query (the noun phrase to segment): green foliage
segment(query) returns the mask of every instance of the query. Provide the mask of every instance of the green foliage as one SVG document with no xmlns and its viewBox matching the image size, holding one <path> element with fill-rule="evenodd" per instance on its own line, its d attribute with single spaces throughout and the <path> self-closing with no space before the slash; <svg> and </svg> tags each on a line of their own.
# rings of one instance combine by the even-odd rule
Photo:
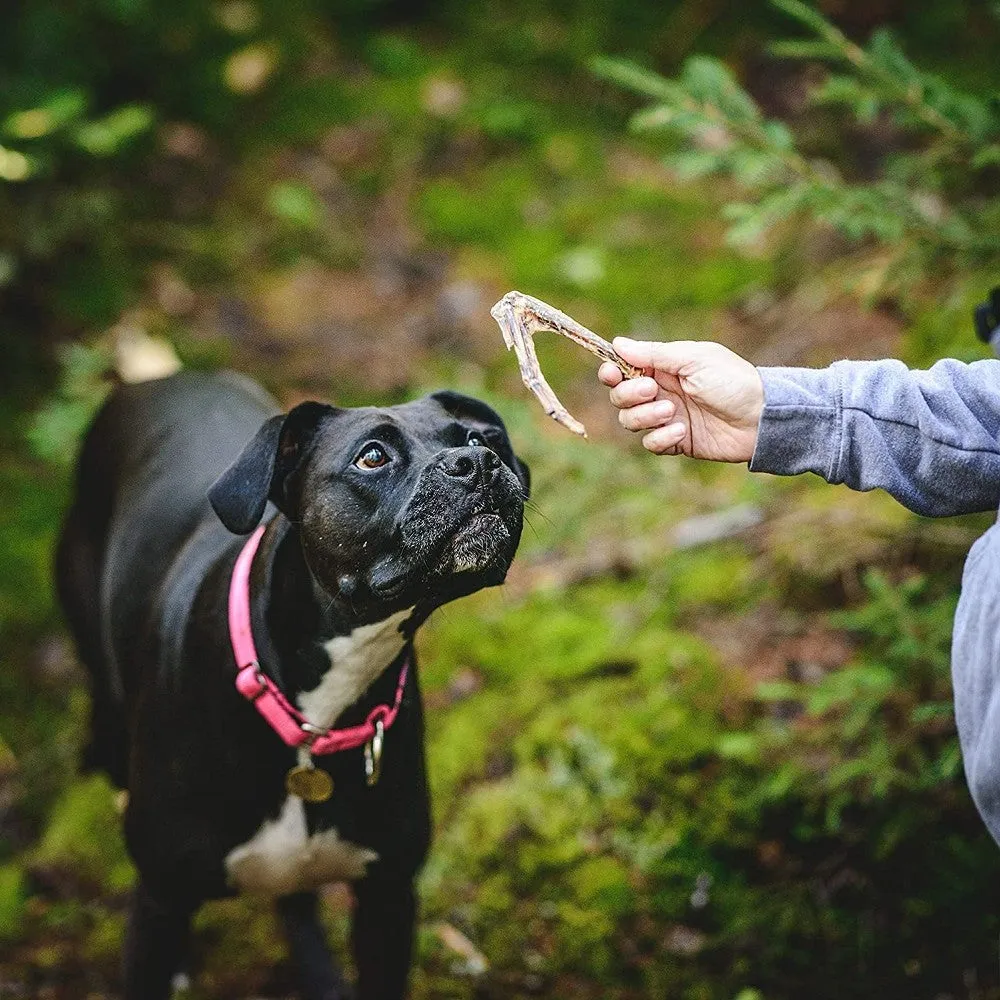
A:
<svg viewBox="0 0 1000 1000">
<path fill-rule="evenodd" d="M 2 865 L 0 869 L 0 941 L 10 940 L 19 936 L 23 928 L 25 893 L 25 880 L 19 865 Z"/>
<path fill-rule="evenodd" d="M 275 216 L 294 226 L 306 228 L 313 228 L 318 224 L 320 213 L 319 201 L 313 191 L 305 185 L 287 182 L 274 184 L 268 196 L 267 207 Z"/>
<path fill-rule="evenodd" d="M 708 649 L 692 645 L 666 624 L 674 614 L 667 593 L 646 594 L 642 580 L 584 589 L 560 596 L 575 612 L 536 596 L 505 611 L 502 622 L 518 635 L 516 658 L 536 665 L 506 671 L 512 652 L 495 653 L 491 615 L 481 601 L 475 633 L 444 614 L 432 627 L 425 653 L 434 666 L 432 685 L 443 684 L 448 662 L 484 672 L 486 689 L 430 719 L 430 774 L 446 819 L 424 880 L 429 910 L 459 926 L 496 965 L 528 975 L 579 975 L 611 988 L 628 982 L 643 996 L 668 983 L 673 996 L 726 998 L 757 988 L 768 997 L 839 997 L 846 976 L 861 995 L 874 995 L 906 965 L 928 990 L 949 982 L 948 957 L 923 951 L 925 934 L 947 940 L 949 923 L 963 912 L 990 913 L 982 866 L 998 871 L 996 853 L 967 811 L 949 706 L 948 654 L 954 592 L 919 575 L 895 582 L 877 571 L 866 575 L 866 598 L 829 619 L 856 644 L 852 661 L 815 679 L 771 681 L 753 688 L 718 670 Z M 701 573 L 699 563 L 670 559 L 672 586 L 682 595 Z M 610 644 L 586 653 L 595 628 Z M 459 784 L 449 774 L 460 760 L 468 765 Z M 636 607 L 650 618 L 620 617 Z M 993 929 L 982 934 L 980 947 L 988 949 Z"/>
<path fill-rule="evenodd" d="M 825 60 L 842 66 L 849 72 L 828 76 L 819 93 L 819 100 L 845 104 L 861 121 L 871 121 L 881 112 L 889 113 L 901 128 L 931 133 L 954 145 L 947 152 L 954 156 L 968 148 L 976 149 L 998 135 L 998 120 L 988 101 L 958 90 L 939 77 L 918 69 L 908 58 L 890 30 L 880 27 L 873 32 L 865 48 L 858 47 L 816 11 L 801 0 L 771 0 L 775 7 L 797 20 L 816 40 L 776 43 L 771 52 L 788 58 Z"/>
<path fill-rule="evenodd" d="M 757 696 L 766 702 L 795 708 L 809 722 L 796 733 L 767 725 L 762 732 L 764 752 L 788 759 L 774 774 L 772 791 L 782 798 L 798 785 L 807 799 L 821 792 L 824 808 L 815 814 L 816 826 L 809 829 L 809 837 L 843 833 L 846 813 L 860 805 L 891 801 L 902 792 L 950 796 L 953 784 L 960 776 L 960 757 L 950 702 L 949 647 L 956 600 L 953 593 L 930 594 L 927 580 L 919 575 L 895 584 L 874 570 L 864 577 L 869 598 L 860 606 L 831 615 L 831 622 L 847 629 L 861 644 L 862 653 L 855 661 L 813 683 L 774 682 L 758 686 Z M 885 831 L 866 830 L 876 854 L 890 850 L 906 820 L 899 813 Z M 840 747 L 837 760 L 824 759 L 831 744 Z M 800 837 L 808 829 L 800 825 Z"/>
<path fill-rule="evenodd" d="M 0 629 L 9 636 L 9 629 L 39 628 L 50 618 L 52 605 L 50 580 L 51 542 L 57 521 L 51 506 L 53 498 L 61 495 L 61 491 L 47 470 L 39 469 L 37 464 L 22 456 L 18 461 L 10 461 L 0 467 L 0 487 L 9 511 L 0 535 L 5 556 L 0 564 Z"/>
<path fill-rule="evenodd" d="M 154 4 L 87 0 L 68 10 L 50 0 L 35 0 L 6 11 L 0 39 L 0 223 L 5 255 L 0 278 L 27 292 L 36 324 L 45 328 L 53 320 L 74 331 L 107 326 L 140 297 L 150 266 L 168 256 L 180 272 L 205 276 L 205 234 L 216 270 L 212 278 L 238 275 L 245 258 L 225 247 L 226 187 L 244 163 L 253 166 L 264 190 L 255 193 L 258 214 L 273 213 L 276 226 L 317 226 L 313 191 L 306 192 L 267 159 L 278 143 L 312 142 L 349 116 L 342 81 L 302 70 L 307 62 L 328 59 L 331 37 L 312 0 L 283 4 L 280 16 L 272 5 L 247 2 Z M 244 255 L 259 247 L 280 257 L 284 249 L 279 231 L 274 242 L 258 237 L 241 248 Z M 312 249 L 326 250 L 323 239 L 314 239 Z"/>
<path fill-rule="evenodd" d="M 67 787 L 54 807 L 42 839 L 32 854 L 32 864 L 44 868 L 58 868 L 75 878 L 112 893 L 120 893 L 131 885 L 135 873 L 126 854 L 121 832 L 121 816 L 114 804 L 114 793 L 104 777 L 95 776 L 78 780 Z"/>
<path fill-rule="evenodd" d="M 111 387 L 106 377 L 110 369 L 111 361 L 107 353 L 99 348 L 72 343 L 63 348 L 60 383 L 56 391 L 35 415 L 27 436 L 39 458 L 68 466 L 74 459 L 85 429 Z"/>
<path fill-rule="evenodd" d="M 771 0 L 776 7 L 795 20 L 811 37 L 772 45 L 772 53 L 787 59 L 817 61 L 835 66 L 812 91 L 813 104 L 840 107 L 858 127 L 883 119 L 913 138 L 883 159 L 874 181 L 851 176 L 851 161 L 834 162 L 813 156 L 784 123 L 768 118 L 720 60 L 699 56 L 689 58 L 675 81 L 627 61 L 599 57 L 591 65 L 596 73 L 652 101 L 631 119 L 635 132 L 668 134 L 676 143 L 665 162 L 683 181 L 714 174 L 732 179 L 753 196 L 726 206 L 730 241 L 752 247 L 790 223 L 807 218 L 831 226 L 852 241 L 874 240 L 894 250 L 893 280 L 923 276 L 943 262 L 956 270 L 997 260 L 1000 244 L 993 225 L 981 225 L 983 216 L 996 217 L 1000 203 L 977 187 L 974 175 L 1000 162 L 1000 116 L 989 97 L 960 91 L 940 77 L 915 67 L 888 29 L 877 29 L 863 48 L 856 45 L 813 8 L 798 0 Z"/>
</svg>

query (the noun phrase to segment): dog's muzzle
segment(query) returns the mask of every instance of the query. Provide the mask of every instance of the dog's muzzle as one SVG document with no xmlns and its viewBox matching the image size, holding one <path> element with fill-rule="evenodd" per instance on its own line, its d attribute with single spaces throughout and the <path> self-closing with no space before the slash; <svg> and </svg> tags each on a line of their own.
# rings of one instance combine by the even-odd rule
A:
<svg viewBox="0 0 1000 1000">
<path fill-rule="evenodd" d="M 522 486 L 516 476 L 491 448 L 471 446 L 447 450 L 423 469 L 410 500 L 399 519 L 399 549 L 374 566 L 371 581 L 373 591 L 384 596 L 394 596 L 413 583 L 433 587 L 459 575 L 465 577 L 462 589 L 466 592 L 502 582 L 513 559 L 521 534 L 524 502 Z"/>
</svg>

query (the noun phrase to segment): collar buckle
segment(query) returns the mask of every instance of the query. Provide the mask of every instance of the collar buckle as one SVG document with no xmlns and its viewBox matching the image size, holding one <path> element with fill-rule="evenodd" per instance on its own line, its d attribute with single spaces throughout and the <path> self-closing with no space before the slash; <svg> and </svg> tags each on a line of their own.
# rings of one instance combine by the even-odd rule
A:
<svg viewBox="0 0 1000 1000">
<path fill-rule="evenodd" d="M 236 687 L 243 697 L 252 703 L 257 701 L 267 688 L 267 682 L 256 659 L 252 660 L 238 671 L 236 681 Z"/>
</svg>

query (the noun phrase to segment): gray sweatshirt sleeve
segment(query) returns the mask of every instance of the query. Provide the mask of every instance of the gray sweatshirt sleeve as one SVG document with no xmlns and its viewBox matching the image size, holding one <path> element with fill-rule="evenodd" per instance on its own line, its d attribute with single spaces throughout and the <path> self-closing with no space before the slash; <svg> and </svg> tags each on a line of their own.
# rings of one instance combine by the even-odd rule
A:
<svg viewBox="0 0 1000 1000">
<path fill-rule="evenodd" d="M 996 509 L 1000 501 L 1000 359 L 966 363 L 943 359 L 927 371 L 912 371 L 896 360 L 869 362 L 838 362 L 826 369 L 760 368 L 766 399 L 751 470 L 785 474 L 813 471 L 832 483 L 844 483 L 856 490 L 885 489 L 905 506 L 923 515 L 938 516 Z"/>
<path fill-rule="evenodd" d="M 965 364 L 945 359 L 926 371 L 911 371 L 897 361 L 840 362 L 825 370 L 760 368 L 765 390 L 765 404 L 751 470 L 784 474 L 812 471 L 830 481 L 861 490 L 882 487 L 910 509 L 929 516 L 996 509 L 1000 500 L 1000 359 Z M 956 717 L 966 775 L 973 800 L 995 840 L 1000 844 L 1000 525 L 994 524 L 974 545 L 966 563 L 953 633 L 952 668 Z"/>
</svg>

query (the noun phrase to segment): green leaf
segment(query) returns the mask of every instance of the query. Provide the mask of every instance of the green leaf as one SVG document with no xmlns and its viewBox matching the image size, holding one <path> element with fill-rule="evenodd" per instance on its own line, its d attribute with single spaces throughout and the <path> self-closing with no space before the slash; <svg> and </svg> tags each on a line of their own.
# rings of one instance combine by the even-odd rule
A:
<svg viewBox="0 0 1000 1000">
<path fill-rule="evenodd" d="M 758 684 L 755 690 L 756 696 L 763 701 L 798 701 L 802 695 L 802 689 L 801 685 L 786 681 L 765 681 Z"/>
<path fill-rule="evenodd" d="M 749 188 L 755 188 L 775 182 L 785 174 L 785 166 L 779 158 L 767 152 L 762 152 L 755 149 L 737 148 L 728 153 L 727 162 L 731 175 L 740 183 Z"/>
<path fill-rule="evenodd" d="M 896 681 L 894 673 L 881 664 L 863 664 L 856 666 L 846 667 L 827 675 L 811 692 L 806 703 L 807 711 L 812 715 L 821 715 L 834 707 L 866 704 L 874 708 L 878 707 L 894 688 Z"/>
<path fill-rule="evenodd" d="M 388 77 L 403 78 L 413 78 L 425 71 L 428 65 L 427 53 L 424 48 L 418 41 L 403 34 L 385 33 L 373 37 L 367 43 L 366 54 L 369 65 L 377 72 Z"/>
<path fill-rule="evenodd" d="M 149 0 L 101 0 L 100 5 L 107 13 L 126 24 L 136 23 L 148 10 Z"/>
<path fill-rule="evenodd" d="M 35 165 L 32 159 L 19 151 L 0 146 L 0 181 L 16 183 L 27 180 L 35 173 Z"/>
<path fill-rule="evenodd" d="M 285 181 L 273 185 L 268 193 L 266 203 L 268 210 L 279 219 L 298 227 L 311 228 L 318 226 L 322 215 L 322 207 L 315 193 L 307 185 L 297 182 Z"/>
<path fill-rule="evenodd" d="M 748 203 L 730 203 L 724 208 L 723 215 L 731 223 L 726 233 L 726 242 L 735 247 L 743 247 L 756 244 L 770 229 L 774 221 L 756 205 Z"/>
<path fill-rule="evenodd" d="M 753 733 L 741 732 L 730 732 L 721 734 L 716 744 L 716 753 L 724 759 L 737 760 L 747 763 L 757 762 L 761 756 L 761 739 Z"/>
<path fill-rule="evenodd" d="M 873 62 L 895 80 L 897 84 L 912 89 L 917 92 L 922 92 L 924 87 L 924 77 L 909 60 L 889 29 L 878 28 L 872 33 L 866 49 Z"/>
<path fill-rule="evenodd" d="M 937 778 L 944 781 L 953 780 L 960 775 L 962 766 L 962 757 L 960 744 L 956 738 L 942 752 L 938 758 L 935 769 Z"/>
<path fill-rule="evenodd" d="M 950 701 L 930 702 L 919 705 L 911 712 L 911 720 L 915 725 L 934 720 L 954 718 L 954 703 Z"/>
<path fill-rule="evenodd" d="M 83 91 L 75 89 L 54 92 L 48 98 L 32 107 L 11 114 L 4 122 L 2 128 L 3 133 L 17 139 L 24 140 L 38 139 L 50 134 L 65 126 L 82 115 L 86 109 L 86 97 Z"/>
<path fill-rule="evenodd" d="M 795 150 L 795 141 L 791 131 L 782 122 L 771 120 L 762 123 L 762 130 L 769 143 L 774 150 L 781 152 Z"/>
<path fill-rule="evenodd" d="M 151 107 L 141 104 L 130 104 L 118 108 L 101 118 L 78 126 L 74 136 L 76 143 L 90 154 L 97 157 L 109 157 L 118 153 L 128 144 L 151 128 L 156 117 Z"/>
<path fill-rule="evenodd" d="M 755 204 L 741 203 L 728 206 L 723 215 L 733 223 L 727 233 L 727 240 L 734 245 L 746 245 L 757 241 L 775 226 L 787 220 L 803 209 L 815 194 L 815 190 L 805 183 L 797 183 L 771 192 Z"/>
<path fill-rule="evenodd" d="M 36 455 L 55 464 L 70 465 L 86 428 L 110 388 L 110 384 L 105 378 L 112 364 L 107 351 L 77 343 L 71 343 L 60 352 L 61 372 L 58 393 L 52 397 L 34 414 L 26 435 Z"/>
<path fill-rule="evenodd" d="M 876 116 L 882 103 L 881 98 L 855 78 L 842 75 L 831 75 L 817 88 L 811 94 L 812 101 L 817 104 L 844 105 L 861 121 L 870 121 Z"/>
</svg>

